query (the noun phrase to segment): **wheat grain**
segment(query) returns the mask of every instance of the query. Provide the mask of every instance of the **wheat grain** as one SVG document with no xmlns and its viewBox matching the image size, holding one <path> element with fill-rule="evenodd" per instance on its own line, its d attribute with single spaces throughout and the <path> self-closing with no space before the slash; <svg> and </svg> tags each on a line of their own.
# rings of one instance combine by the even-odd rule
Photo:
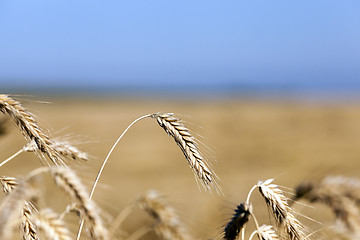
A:
<svg viewBox="0 0 360 240">
<path fill-rule="evenodd" d="M 12 177 L 1 176 L 0 179 L 0 183 L 2 184 L 2 188 L 5 194 L 6 192 L 6 194 L 12 191 L 18 184 L 18 182 L 16 178 Z"/>
<path fill-rule="evenodd" d="M 161 114 L 152 114 L 151 117 L 157 120 L 158 124 L 164 129 L 166 133 L 172 137 L 180 148 L 185 156 L 190 166 L 194 173 L 200 180 L 205 189 L 211 190 L 212 186 L 218 193 L 220 190 L 218 183 L 218 179 L 215 173 L 211 169 L 205 158 L 203 157 L 198 148 L 194 137 L 190 133 L 187 127 L 183 124 L 181 120 L 177 118 L 175 118 L 173 113 L 163 113 Z"/>
</svg>

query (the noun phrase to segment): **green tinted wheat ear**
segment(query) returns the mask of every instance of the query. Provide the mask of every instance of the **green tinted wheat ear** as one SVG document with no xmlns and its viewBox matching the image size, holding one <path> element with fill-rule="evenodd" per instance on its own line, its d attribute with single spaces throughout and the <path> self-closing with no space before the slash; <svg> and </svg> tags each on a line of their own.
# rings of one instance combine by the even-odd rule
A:
<svg viewBox="0 0 360 240">
<path fill-rule="evenodd" d="M 49 138 L 42 130 L 38 125 L 33 115 L 28 111 L 17 101 L 13 99 L 6 95 L 0 95 L 0 111 L 9 115 L 14 121 L 25 137 L 29 141 L 34 141 L 39 151 L 44 154 L 48 156 L 51 161 L 56 165 L 64 165 L 64 164 L 58 153 L 57 153 L 51 145 L 51 142 Z"/>
<path fill-rule="evenodd" d="M 217 178 L 216 174 L 212 171 L 207 162 L 200 152 L 194 137 L 192 136 L 187 127 L 183 124 L 181 120 L 177 118 L 175 118 L 173 113 L 165 113 L 161 114 L 154 114 L 150 116 L 155 119 L 156 119 L 158 123 L 166 132 L 169 135 L 173 138 L 182 151 L 186 158 L 191 168 L 195 174 L 200 180 L 205 189 L 209 189 L 210 190 L 212 186 L 216 191 L 220 190 L 217 182 Z"/>
</svg>

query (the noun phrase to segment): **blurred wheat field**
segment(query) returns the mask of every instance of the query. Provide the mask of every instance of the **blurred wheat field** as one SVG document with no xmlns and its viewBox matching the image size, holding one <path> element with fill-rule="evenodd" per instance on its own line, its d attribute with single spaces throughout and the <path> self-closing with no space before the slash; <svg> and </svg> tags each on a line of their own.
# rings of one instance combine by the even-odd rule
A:
<svg viewBox="0 0 360 240">
<path fill-rule="evenodd" d="M 59 137 L 68 135 L 73 144 L 91 155 L 90 163 L 76 163 L 72 165 L 89 189 L 103 160 L 113 144 L 125 128 L 135 119 L 146 114 L 158 112 L 173 112 L 185 120 L 187 125 L 209 149 L 202 147 L 220 179 L 224 197 L 206 192 L 199 188 L 181 152 L 176 145 L 157 125 L 153 119 L 145 119 L 134 125 L 121 141 L 113 153 L 100 180 L 100 185 L 95 193 L 94 198 L 110 221 L 128 205 L 149 189 L 155 189 L 166 196 L 169 202 L 175 207 L 181 218 L 195 239 L 215 238 L 221 236 L 222 227 L 232 215 L 232 210 L 239 202 L 244 201 L 249 190 L 259 180 L 276 178 L 277 184 L 291 189 L 304 179 L 318 179 L 328 175 L 339 175 L 358 177 L 360 168 L 360 103 L 332 103 L 289 101 L 241 100 L 237 99 L 213 101 L 147 100 L 74 98 L 70 99 L 48 99 L 51 103 L 42 103 L 20 97 L 21 103 L 36 115 L 40 125 L 51 130 L 52 136 Z M 5 175 L 18 177 L 25 174 L 30 170 L 42 166 L 33 153 L 25 153 L 1 168 L 1 175 Z M 6 135 L 0 136 L 1 160 L 5 159 L 17 151 L 24 145 L 25 141 L 12 122 L 8 121 Z M 329 225 L 334 222 L 330 211 L 321 205 L 314 205 L 316 209 L 299 205 L 297 209 L 311 218 Z M 145 224 L 151 222 L 144 212 L 136 210 L 124 221 L 123 230 L 131 233 Z M 253 200 L 257 217 L 266 221 L 270 219 L 263 200 L 258 197 Z M 51 188 L 46 190 L 48 202 L 54 205 L 63 204 L 63 199 Z M 321 227 L 317 222 L 300 219 L 314 230 Z M 142 239 L 156 238 L 150 234 Z M 35 100 L 45 100 L 40 97 Z"/>
</svg>

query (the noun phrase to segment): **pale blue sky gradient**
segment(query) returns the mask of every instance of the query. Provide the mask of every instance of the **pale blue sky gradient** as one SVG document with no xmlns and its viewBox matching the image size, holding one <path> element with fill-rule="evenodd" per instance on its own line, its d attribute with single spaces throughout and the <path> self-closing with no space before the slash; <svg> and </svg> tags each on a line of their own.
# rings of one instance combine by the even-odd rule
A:
<svg viewBox="0 0 360 240">
<path fill-rule="evenodd" d="M 278 0 L 230 0 L 226 1 L 204 0 L 161 0 L 104 1 L 80 0 L 73 1 L 63 0 L 2 0 L 0 4 L 0 84 L 4 86 L 32 86 L 36 85 L 64 87 L 100 87 L 143 86 L 192 86 L 232 86 L 244 84 L 301 84 L 325 86 L 352 85 L 360 86 L 360 0 L 304 0 L 300 1 Z"/>
</svg>

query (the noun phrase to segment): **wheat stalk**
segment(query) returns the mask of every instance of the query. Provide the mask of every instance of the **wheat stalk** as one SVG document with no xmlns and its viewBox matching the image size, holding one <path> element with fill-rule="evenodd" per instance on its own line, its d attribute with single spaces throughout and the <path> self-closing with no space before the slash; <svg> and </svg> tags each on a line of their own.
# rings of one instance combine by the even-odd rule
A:
<svg viewBox="0 0 360 240">
<path fill-rule="evenodd" d="M 250 203 L 240 203 L 235 210 L 235 212 L 233 216 L 229 222 L 226 225 L 224 229 L 224 237 L 222 237 L 226 240 L 235 240 L 238 236 L 240 232 L 248 221 L 252 212 L 252 207 Z"/>
<path fill-rule="evenodd" d="M 159 126 L 163 128 L 167 134 L 171 136 L 175 141 L 182 151 L 195 175 L 199 178 L 204 188 L 211 190 L 212 186 L 218 193 L 220 190 L 216 174 L 212 171 L 207 162 L 198 149 L 198 145 L 186 126 L 182 122 L 180 119 L 174 117 L 174 113 L 163 113 L 161 114 L 152 114 L 151 117 L 157 120 Z"/>
<path fill-rule="evenodd" d="M 89 197 L 89 195 L 85 188 L 82 184 L 79 179 L 73 171 L 68 168 L 62 167 L 55 167 L 57 168 L 52 168 L 51 172 L 56 184 L 67 193 L 76 204 L 77 204 L 82 216 L 87 223 L 90 234 L 93 239 L 99 240 L 103 240 L 108 239 L 108 234 L 106 228 L 104 227 L 101 219 L 97 213 L 95 204 Z"/>
<path fill-rule="evenodd" d="M 154 227 L 155 233 L 163 239 L 166 240 L 185 240 L 190 239 L 187 232 L 180 221 L 173 208 L 169 206 L 169 204 L 154 190 L 150 190 L 141 196 L 138 201 L 139 205 L 149 214 L 156 220 Z"/>
<path fill-rule="evenodd" d="M 52 162 L 56 165 L 65 165 L 65 164 L 59 155 L 54 149 L 51 144 L 51 142 L 49 138 L 38 125 L 33 115 L 28 111 L 17 101 L 10 97 L 6 95 L 0 95 L 0 111 L 7 114 L 12 117 L 12 118 L 25 137 L 29 142 L 34 141 L 37 147 L 40 152 L 46 154 Z"/>
<path fill-rule="evenodd" d="M 69 230 L 66 228 L 65 224 L 59 217 L 55 212 L 50 209 L 45 209 L 41 211 L 40 210 L 39 214 L 32 216 L 32 220 L 41 231 L 45 233 L 47 239 L 52 240 L 69 240 L 73 239 L 71 238 Z"/>
</svg>

